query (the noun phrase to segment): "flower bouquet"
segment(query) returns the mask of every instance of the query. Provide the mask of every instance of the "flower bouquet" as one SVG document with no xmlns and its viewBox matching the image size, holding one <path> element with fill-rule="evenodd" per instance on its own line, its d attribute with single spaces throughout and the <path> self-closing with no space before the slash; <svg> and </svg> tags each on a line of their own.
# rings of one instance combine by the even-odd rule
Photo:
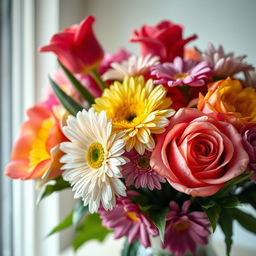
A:
<svg viewBox="0 0 256 256">
<path fill-rule="evenodd" d="M 102 241 L 109 232 L 113 231 L 115 239 L 127 237 L 122 255 L 135 255 L 140 245 L 146 248 L 151 247 L 151 240 L 155 237 L 161 238 L 161 245 L 167 255 L 181 256 L 187 252 L 195 255 L 197 245 L 207 245 L 208 237 L 219 224 L 224 234 L 228 256 L 232 243 L 232 224 L 235 219 L 247 230 L 256 233 L 256 218 L 237 207 L 240 203 L 248 204 L 256 208 L 255 170 L 256 163 L 256 74 L 253 66 L 244 61 L 245 56 L 235 57 L 233 53 L 226 53 L 222 47 L 216 48 L 211 43 L 205 52 L 196 48 L 185 48 L 186 44 L 195 39 L 196 35 L 184 39 L 182 35 L 183 28 L 169 21 L 163 21 L 155 26 L 144 25 L 140 30 L 135 30 L 130 41 L 140 44 L 142 55 L 136 56 L 123 49 L 114 54 L 105 54 L 95 36 L 92 26 L 95 18 L 89 17 L 79 24 L 65 29 L 52 37 L 49 44 L 39 49 L 40 52 L 52 52 L 57 56 L 60 68 L 50 79 L 51 88 L 47 88 L 47 97 L 27 111 L 28 119 L 22 125 L 20 135 L 14 146 L 10 162 L 6 168 L 6 175 L 14 179 L 33 179 L 37 181 L 41 190 L 39 201 L 56 191 L 72 188 L 77 204 L 73 211 L 50 234 L 72 226 L 75 231 L 73 246 L 76 251 L 87 240 L 96 239 Z"/>
</svg>

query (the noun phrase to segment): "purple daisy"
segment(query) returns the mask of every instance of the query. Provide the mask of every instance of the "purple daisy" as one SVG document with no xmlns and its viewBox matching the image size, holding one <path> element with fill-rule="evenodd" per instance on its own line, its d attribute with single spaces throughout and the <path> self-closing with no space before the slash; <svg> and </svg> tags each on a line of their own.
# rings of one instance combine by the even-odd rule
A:
<svg viewBox="0 0 256 256">
<path fill-rule="evenodd" d="M 148 187 L 151 190 L 156 189 L 160 190 L 161 188 L 161 181 L 163 184 L 166 180 L 162 177 L 152 169 L 149 162 L 150 162 L 151 152 L 147 151 L 142 155 L 139 154 L 134 150 L 131 151 L 124 154 L 130 161 L 126 164 L 123 166 L 123 170 L 122 172 L 125 179 L 126 185 L 129 186 L 132 184 L 134 184 L 136 188 L 144 187 Z"/>
<path fill-rule="evenodd" d="M 165 242 L 163 247 L 169 251 L 175 256 L 183 256 L 185 252 L 190 252 L 195 255 L 196 249 L 196 245 L 201 244 L 203 245 L 208 243 L 208 236 L 211 234 L 207 228 L 211 225 L 210 224 L 204 212 L 196 211 L 188 213 L 189 208 L 191 203 L 190 200 L 184 202 L 181 211 L 176 202 L 172 201 L 170 203 L 170 211 L 167 217 L 166 229 L 165 234 Z"/>
<path fill-rule="evenodd" d="M 128 242 L 131 243 L 138 239 L 142 245 L 146 248 L 151 246 L 149 235 L 156 236 L 158 235 L 158 230 L 153 224 L 145 215 L 141 213 L 138 206 L 132 203 L 128 197 L 118 197 L 116 206 L 112 211 L 107 211 L 102 208 L 101 207 L 99 211 L 103 226 L 109 229 L 114 229 L 114 238 L 118 239 L 124 236 L 128 236 Z M 128 192 L 129 196 L 136 195 L 132 192 Z"/>
<path fill-rule="evenodd" d="M 206 81 L 212 76 L 212 70 L 207 61 L 198 62 L 194 60 L 190 59 L 185 61 L 180 57 L 176 57 L 172 63 L 167 62 L 165 63 L 154 66 L 152 69 L 151 75 L 156 76 L 157 79 L 153 80 L 155 84 L 166 84 L 171 87 L 182 85 L 187 85 L 197 87 L 205 85 Z"/>
</svg>

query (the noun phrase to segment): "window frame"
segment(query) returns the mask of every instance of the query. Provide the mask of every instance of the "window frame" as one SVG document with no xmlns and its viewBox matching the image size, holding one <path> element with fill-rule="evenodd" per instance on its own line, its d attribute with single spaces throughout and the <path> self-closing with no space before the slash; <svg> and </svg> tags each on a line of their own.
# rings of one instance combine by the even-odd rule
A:
<svg viewBox="0 0 256 256">
<path fill-rule="evenodd" d="M 66 192 L 56 193 L 45 199 L 38 206 L 36 201 L 39 192 L 34 181 L 28 181 L 12 180 L 4 176 L 4 168 L 10 160 L 10 153 L 14 142 L 19 135 L 20 126 L 26 118 L 26 110 L 42 99 L 43 89 L 48 82 L 48 75 L 58 68 L 56 58 L 53 54 L 38 54 L 37 47 L 47 44 L 51 36 L 67 25 L 78 22 L 84 17 L 85 0 L 77 0 L 75 5 L 68 0 L 46 0 L 42 1 L 26 0 L 2 0 L 0 4 L 1 10 L 1 36 L 3 31 L 2 20 L 6 20 L 8 24 L 4 31 L 6 35 L 1 43 L 1 54 L 6 60 L 0 62 L 0 79 L 1 103 L 0 116 L 1 126 L 0 131 L 1 137 L 0 154 L 2 173 L 0 180 L 0 198 L 6 199 L 1 201 L 0 222 L 0 255 L 7 256 L 55 256 L 61 254 L 61 250 L 67 247 L 70 243 L 73 232 L 69 231 L 46 238 L 46 236 L 53 227 L 57 225 L 64 216 L 73 206 L 75 200 L 63 200 L 72 197 Z"/>
<path fill-rule="evenodd" d="M 12 121 L 9 117 L 12 110 L 11 102 L 9 100 L 11 96 L 11 73 L 10 73 L 12 61 L 11 60 L 11 46 L 10 48 L 12 37 L 11 29 L 12 25 L 11 16 L 12 1 L 2 0 L 0 3 L 0 55 L 0 96 L 1 100 L 0 119 L 1 124 L 0 131 L 1 142 L 0 149 L 0 162 L 1 170 L 3 170 L 9 158 L 9 155 L 11 148 L 10 142 L 12 137 L 11 132 Z M 0 251 L 2 256 L 9 256 L 13 255 L 12 226 L 12 219 L 11 215 L 12 211 L 12 184 L 11 180 L 7 179 L 2 171 L 0 178 L 0 210 Z"/>
<path fill-rule="evenodd" d="M 5 8 L 1 8 L 1 20 L 6 18 L 8 25 L 4 31 L 7 36 L 2 36 L 2 43 L 5 49 L 1 48 L 4 59 L 2 62 L 1 76 L 3 73 L 5 77 L 1 77 L 1 114 L 1 129 L 1 166 L 3 171 L 9 160 L 12 144 L 18 138 L 20 126 L 25 118 L 25 111 L 36 103 L 41 93 L 40 86 L 40 79 L 44 76 L 47 80 L 47 75 L 56 65 L 56 60 L 52 57 L 38 58 L 37 49 L 38 45 L 42 44 L 41 41 L 47 42 L 51 35 L 59 30 L 59 0 L 54 1 L 46 0 L 42 1 L 26 0 L 2 0 L 1 3 Z M 46 235 L 59 221 L 59 195 L 55 195 L 38 207 L 36 203 L 37 196 L 36 185 L 34 181 L 9 180 L 2 171 L 1 181 L 1 197 L 5 199 L 2 203 L 1 208 L 1 255 L 8 256 L 30 256 L 59 255 L 59 235 L 45 240 Z"/>
</svg>

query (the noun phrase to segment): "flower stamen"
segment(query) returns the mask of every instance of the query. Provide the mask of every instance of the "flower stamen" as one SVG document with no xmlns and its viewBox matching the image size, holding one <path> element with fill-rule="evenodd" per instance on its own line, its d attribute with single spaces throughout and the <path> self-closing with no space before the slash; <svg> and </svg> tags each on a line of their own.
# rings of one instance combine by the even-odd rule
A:
<svg viewBox="0 0 256 256">
<path fill-rule="evenodd" d="M 151 169 L 149 162 L 150 162 L 150 158 L 144 155 L 143 156 L 139 156 L 137 160 L 137 167 L 140 169 L 144 171 L 146 171 Z"/>
<path fill-rule="evenodd" d="M 138 216 L 136 212 L 126 212 L 126 216 L 131 220 L 136 222 L 140 220 L 139 219 Z"/>
<path fill-rule="evenodd" d="M 183 79 L 189 76 L 189 74 L 187 73 L 177 73 L 179 74 L 175 74 L 175 75 L 171 77 L 174 79 Z"/>
<path fill-rule="evenodd" d="M 181 232 L 186 231 L 189 227 L 189 222 L 185 221 L 181 221 L 174 223 L 172 226 L 172 228 L 177 232 Z"/>
</svg>

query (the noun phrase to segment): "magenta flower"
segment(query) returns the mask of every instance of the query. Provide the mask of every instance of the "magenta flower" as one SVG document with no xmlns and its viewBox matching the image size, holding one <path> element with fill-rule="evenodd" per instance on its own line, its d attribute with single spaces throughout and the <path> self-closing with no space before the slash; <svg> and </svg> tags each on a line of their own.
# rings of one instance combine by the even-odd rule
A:
<svg viewBox="0 0 256 256">
<path fill-rule="evenodd" d="M 212 71 L 210 66 L 206 61 L 198 62 L 194 60 L 190 59 L 185 61 L 180 57 L 176 57 L 172 63 L 166 62 L 162 64 L 157 65 L 154 67 L 152 69 L 151 75 L 156 76 L 157 79 L 153 80 L 155 84 L 166 84 L 170 87 L 172 87 L 186 84 L 187 85 L 196 87 L 203 86 L 210 77 L 212 75 Z"/>
<path fill-rule="evenodd" d="M 175 256 L 183 256 L 186 252 L 190 252 L 195 255 L 197 244 L 207 244 L 210 233 L 208 229 L 210 224 L 204 212 L 197 211 L 188 213 L 191 202 L 188 200 L 184 202 L 181 211 L 176 202 L 172 201 L 170 203 L 170 211 L 167 217 L 166 229 L 165 234 L 165 238 L 163 247 L 171 252 Z"/>
<path fill-rule="evenodd" d="M 126 185 L 129 186 L 134 183 L 136 188 L 144 187 L 148 187 L 150 190 L 157 189 L 161 190 L 161 181 L 163 184 L 166 180 L 162 177 L 152 169 L 149 163 L 150 161 L 151 152 L 147 151 L 142 155 L 139 154 L 134 150 L 131 151 L 124 154 L 131 161 L 129 162 L 123 166 L 123 172 L 122 172 L 125 179 Z"/>
<path fill-rule="evenodd" d="M 149 235 L 156 236 L 158 235 L 158 230 L 148 218 L 140 212 L 138 205 L 133 204 L 128 197 L 119 197 L 117 200 L 116 207 L 110 211 L 106 211 L 101 207 L 99 211 L 102 221 L 102 225 L 109 229 L 114 229 L 114 238 L 118 239 L 126 235 L 129 243 L 133 242 L 137 239 L 139 239 L 141 244 L 146 248 L 151 246 L 150 242 Z M 131 197 L 133 192 L 128 192 Z"/>
<path fill-rule="evenodd" d="M 248 154 L 249 156 L 249 168 L 253 169 L 251 170 L 256 170 L 256 125 L 251 127 L 249 126 L 245 126 L 241 129 L 240 133 L 241 131 L 242 140 L 244 148 Z M 251 177 L 252 181 L 256 183 L 256 171 L 255 172 Z"/>
</svg>

